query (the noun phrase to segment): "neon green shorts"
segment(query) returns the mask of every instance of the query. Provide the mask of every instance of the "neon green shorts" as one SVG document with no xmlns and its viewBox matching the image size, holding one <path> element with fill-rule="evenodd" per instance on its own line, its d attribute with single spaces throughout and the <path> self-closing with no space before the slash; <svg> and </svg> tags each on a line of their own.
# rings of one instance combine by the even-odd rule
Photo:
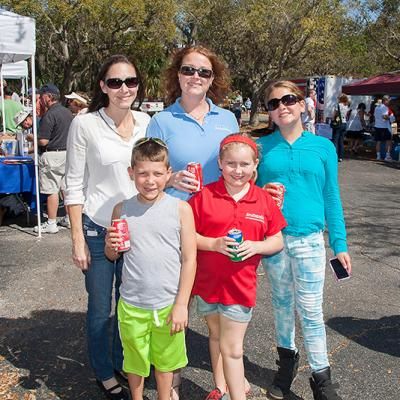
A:
<svg viewBox="0 0 400 400">
<path fill-rule="evenodd" d="M 120 334 L 122 343 L 124 356 L 123 369 L 126 373 L 131 373 L 145 377 L 149 376 L 150 372 L 150 365 L 154 365 L 157 370 L 161 372 L 170 372 L 183 367 L 187 365 L 188 361 L 186 353 L 185 335 L 183 330 L 171 336 L 170 331 L 171 325 L 166 325 L 166 320 L 171 311 L 173 305 L 168 306 L 160 310 L 149 310 L 138 308 L 128 304 L 120 299 L 118 305 L 118 317 Z"/>
</svg>

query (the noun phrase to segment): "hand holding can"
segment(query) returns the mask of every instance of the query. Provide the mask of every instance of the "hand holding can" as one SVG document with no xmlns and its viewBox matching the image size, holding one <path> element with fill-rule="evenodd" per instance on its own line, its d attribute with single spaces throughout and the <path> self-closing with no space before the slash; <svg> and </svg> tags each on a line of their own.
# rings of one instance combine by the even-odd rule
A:
<svg viewBox="0 0 400 400">
<path fill-rule="evenodd" d="M 283 209 L 284 199 L 285 187 L 282 183 L 278 182 L 271 182 L 265 185 L 264 185 L 263 189 L 267 190 L 276 202 L 277 205 L 279 209 Z"/>
<path fill-rule="evenodd" d="M 237 245 L 235 246 L 228 246 L 231 248 L 237 251 L 238 250 L 238 246 L 243 242 L 243 235 L 241 230 L 234 228 L 235 229 L 231 229 L 228 233 L 227 236 L 233 239 L 237 242 Z M 239 257 L 236 253 L 232 253 L 232 256 L 229 258 L 234 262 L 238 262 L 242 261 L 242 257 Z"/>
<path fill-rule="evenodd" d="M 189 172 L 195 175 L 196 178 L 195 178 L 198 182 L 197 188 L 196 188 L 195 192 L 198 192 L 202 190 L 203 188 L 203 183 L 202 168 L 200 163 L 196 162 L 191 162 L 189 163 L 188 163 L 186 168 L 188 172 Z"/>
<path fill-rule="evenodd" d="M 115 232 L 120 235 L 120 243 L 116 250 L 119 252 L 124 252 L 129 250 L 130 248 L 130 233 L 129 233 L 127 221 L 124 219 L 116 219 L 112 220 L 112 227 L 115 228 Z"/>
</svg>

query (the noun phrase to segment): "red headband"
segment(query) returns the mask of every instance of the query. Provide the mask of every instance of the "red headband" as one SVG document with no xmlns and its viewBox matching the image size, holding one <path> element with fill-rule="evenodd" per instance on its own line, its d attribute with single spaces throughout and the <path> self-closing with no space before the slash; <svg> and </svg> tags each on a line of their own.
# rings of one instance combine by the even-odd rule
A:
<svg viewBox="0 0 400 400">
<path fill-rule="evenodd" d="M 226 145 L 230 143 L 243 143 L 249 145 L 254 151 L 257 158 L 258 158 L 258 149 L 256 144 L 255 141 L 245 136 L 239 135 L 230 135 L 224 138 L 220 144 L 220 151 Z"/>
</svg>

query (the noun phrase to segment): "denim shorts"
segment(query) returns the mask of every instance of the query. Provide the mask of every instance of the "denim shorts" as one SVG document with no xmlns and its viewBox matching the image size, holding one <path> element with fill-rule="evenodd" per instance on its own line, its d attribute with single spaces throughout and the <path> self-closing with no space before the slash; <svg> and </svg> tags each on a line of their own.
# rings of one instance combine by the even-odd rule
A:
<svg viewBox="0 0 400 400">
<path fill-rule="evenodd" d="M 200 296 L 195 296 L 197 305 L 197 314 L 202 317 L 213 314 L 220 314 L 231 320 L 237 322 L 246 323 L 250 322 L 252 316 L 253 308 L 247 307 L 240 305 L 224 305 L 220 303 L 208 303 L 203 300 Z"/>
</svg>

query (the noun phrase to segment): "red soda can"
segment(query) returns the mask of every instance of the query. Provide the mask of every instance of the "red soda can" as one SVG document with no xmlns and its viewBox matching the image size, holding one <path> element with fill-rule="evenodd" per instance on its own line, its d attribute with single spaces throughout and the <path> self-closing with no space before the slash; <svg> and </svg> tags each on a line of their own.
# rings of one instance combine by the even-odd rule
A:
<svg viewBox="0 0 400 400">
<path fill-rule="evenodd" d="M 199 182 L 195 192 L 198 192 L 202 190 L 203 188 L 203 183 L 202 168 L 200 163 L 196 162 L 191 162 L 187 164 L 186 170 L 189 172 L 190 172 L 196 176 L 197 177 L 195 179 Z"/>
<path fill-rule="evenodd" d="M 282 183 L 278 182 L 271 182 L 271 184 L 275 185 L 278 192 L 278 198 L 276 202 L 279 209 L 282 209 L 284 201 L 285 186 Z"/>
<path fill-rule="evenodd" d="M 113 220 L 112 221 L 112 225 L 116 230 L 116 232 L 121 234 L 121 239 L 122 241 L 117 249 L 119 251 L 117 252 L 122 252 L 126 251 L 130 249 L 130 234 L 128 228 L 128 224 L 126 220 L 124 219 L 115 219 Z"/>
</svg>

